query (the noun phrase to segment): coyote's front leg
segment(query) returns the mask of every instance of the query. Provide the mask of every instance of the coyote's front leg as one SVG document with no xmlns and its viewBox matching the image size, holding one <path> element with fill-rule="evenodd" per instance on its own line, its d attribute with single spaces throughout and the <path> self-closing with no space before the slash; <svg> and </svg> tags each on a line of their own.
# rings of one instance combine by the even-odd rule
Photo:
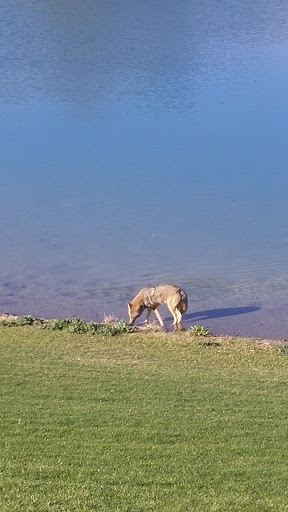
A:
<svg viewBox="0 0 288 512">
<path fill-rule="evenodd" d="M 162 328 L 164 327 L 164 323 L 160 313 L 158 309 L 159 308 L 155 308 L 155 310 L 154 311 L 157 318 Z"/>
<path fill-rule="evenodd" d="M 156 308 L 154 309 L 153 307 L 153 312 L 154 311 L 157 318 L 159 322 L 161 327 L 163 328 L 164 327 L 164 323 L 160 313 L 158 309 Z M 145 320 L 145 323 L 148 324 L 150 323 L 150 317 L 152 309 L 152 308 L 147 308 L 147 316 Z"/>
<path fill-rule="evenodd" d="M 151 323 L 150 322 L 151 308 L 147 308 L 147 314 L 146 318 L 144 322 L 147 324 Z"/>
</svg>

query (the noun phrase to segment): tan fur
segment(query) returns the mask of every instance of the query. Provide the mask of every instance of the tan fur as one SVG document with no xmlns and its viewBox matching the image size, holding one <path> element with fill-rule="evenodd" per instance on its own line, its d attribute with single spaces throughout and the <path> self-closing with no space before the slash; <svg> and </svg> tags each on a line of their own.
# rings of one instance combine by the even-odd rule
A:
<svg viewBox="0 0 288 512">
<path fill-rule="evenodd" d="M 166 304 L 173 317 L 174 330 L 183 330 L 182 323 L 181 323 L 183 314 L 187 311 L 188 305 L 188 298 L 186 292 L 182 289 L 173 285 L 168 284 L 155 287 L 145 288 L 141 289 L 137 295 L 134 298 L 131 303 L 128 303 L 129 324 L 132 325 L 139 316 L 147 309 L 147 315 L 146 322 L 149 322 L 150 315 L 152 310 L 154 311 L 161 326 L 164 327 L 164 324 L 158 308 L 159 305 Z"/>
</svg>

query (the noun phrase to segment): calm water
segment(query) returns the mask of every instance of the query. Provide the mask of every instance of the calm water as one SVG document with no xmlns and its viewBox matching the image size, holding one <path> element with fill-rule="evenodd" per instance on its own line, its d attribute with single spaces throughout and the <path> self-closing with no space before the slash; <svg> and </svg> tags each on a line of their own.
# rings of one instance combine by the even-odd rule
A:
<svg viewBox="0 0 288 512">
<path fill-rule="evenodd" d="M 212 332 L 288 338 L 288 286 L 287 263 L 288 249 L 287 164 L 288 74 L 288 5 L 277 0 L 233 1 L 191 0 L 176 1 L 84 0 L 80 2 L 11 0 L 0 4 L 1 26 L 0 74 L 1 186 L 0 192 L 1 248 L 0 311 L 56 317 L 78 316 L 91 320 L 102 320 L 104 313 L 126 318 L 126 302 L 144 285 L 167 281 L 179 283 L 187 290 L 191 302 L 185 324 L 201 323 L 211 328 Z"/>
</svg>

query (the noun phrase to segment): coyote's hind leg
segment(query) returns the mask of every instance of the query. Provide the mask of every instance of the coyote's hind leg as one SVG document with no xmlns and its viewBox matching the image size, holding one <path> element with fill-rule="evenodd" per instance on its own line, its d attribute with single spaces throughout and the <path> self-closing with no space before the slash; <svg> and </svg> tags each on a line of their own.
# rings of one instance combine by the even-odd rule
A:
<svg viewBox="0 0 288 512">
<path fill-rule="evenodd" d="M 170 306 L 167 304 L 171 313 L 172 313 L 174 322 L 173 320 L 174 331 L 180 331 L 185 330 L 182 325 L 181 323 L 182 319 L 182 314 L 178 307 L 174 307 Z"/>
<path fill-rule="evenodd" d="M 182 316 L 183 316 L 181 312 L 177 307 L 175 311 L 177 318 L 177 329 L 181 331 L 184 331 L 185 330 L 184 327 L 183 328 L 181 321 L 182 323 Z"/>
</svg>

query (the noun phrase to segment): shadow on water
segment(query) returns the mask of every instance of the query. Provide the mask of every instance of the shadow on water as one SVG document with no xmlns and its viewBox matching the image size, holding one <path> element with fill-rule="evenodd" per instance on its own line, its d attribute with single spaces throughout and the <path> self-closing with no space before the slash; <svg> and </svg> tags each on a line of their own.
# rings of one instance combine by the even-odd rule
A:
<svg viewBox="0 0 288 512">
<path fill-rule="evenodd" d="M 213 309 L 195 312 L 196 313 L 189 313 L 184 315 L 183 320 L 185 321 L 189 320 L 198 321 L 213 319 L 218 318 L 238 315 L 250 313 L 258 311 L 261 309 L 259 306 L 246 306 L 244 307 L 222 308 L 217 309 Z M 165 319 L 167 321 L 171 320 L 171 316 Z"/>
</svg>

